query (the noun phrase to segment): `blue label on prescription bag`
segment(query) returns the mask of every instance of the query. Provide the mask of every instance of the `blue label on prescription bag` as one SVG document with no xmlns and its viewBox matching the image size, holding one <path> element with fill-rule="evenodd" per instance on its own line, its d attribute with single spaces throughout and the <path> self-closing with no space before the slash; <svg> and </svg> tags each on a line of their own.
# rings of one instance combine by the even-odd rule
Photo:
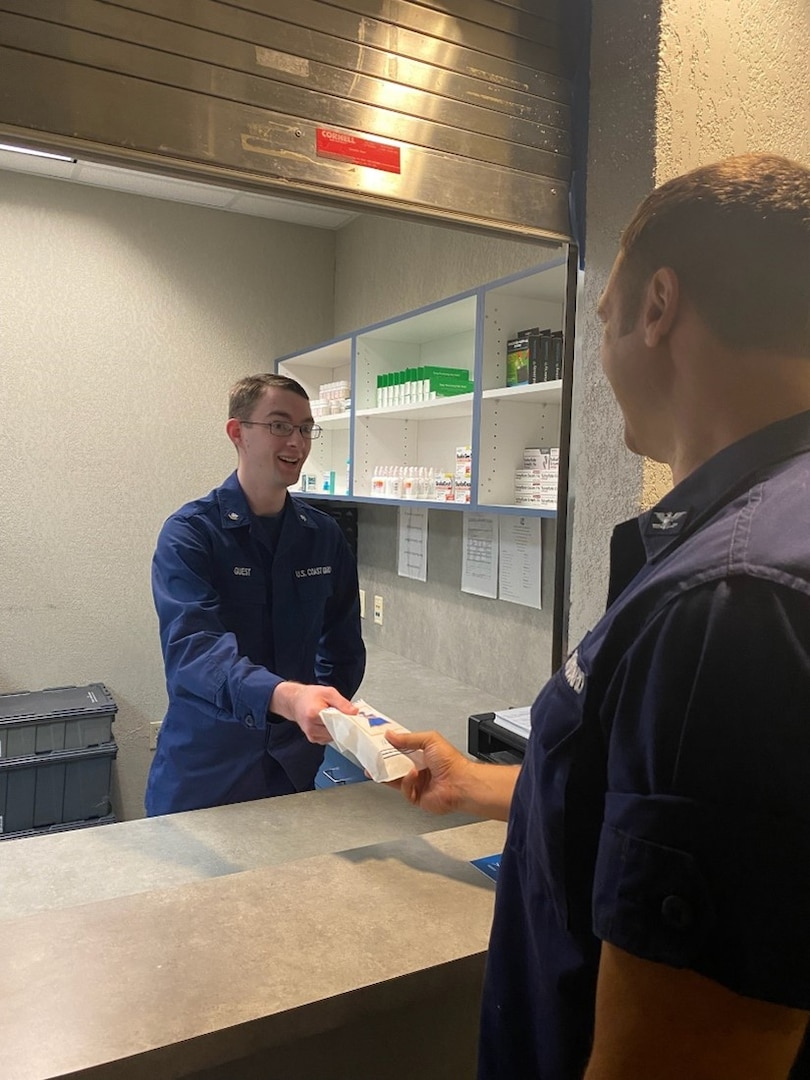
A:
<svg viewBox="0 0 810 1080">
<path fill-rule="evenodd" d="M 499 853 L 497 854 L 480 858 L 475 860 L 471 860 L 472 865 L 479 869 L 483 873 L 496 882 L 501 860 L 503 854 Z"/>
</svg>

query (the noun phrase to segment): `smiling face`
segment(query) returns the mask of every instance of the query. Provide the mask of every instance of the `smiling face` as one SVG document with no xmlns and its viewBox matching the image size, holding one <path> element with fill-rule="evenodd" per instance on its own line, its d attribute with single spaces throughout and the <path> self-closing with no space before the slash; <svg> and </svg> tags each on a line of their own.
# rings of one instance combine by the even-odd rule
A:
<svg viewBox="0 0 810 1080">
<path fill-rule="evenodd" d="M 276 388 L 267 388 L 259 400 L 247 421 L 232 419 L 228 421 L 228 434 L 236 446 L 239 456 L 238 476 L 241 484 L 252 503 L 260 496 L 263 505 L 269 497 L 279 508 L 283 503 L 287 488 L 297 482 L 311 448 L 311 439 L 303 437 L 297 425 L 313 422 L 309 401 L 293 391 Z M 278 420 L 296 425 L 291 434 L 284 436 L 275 435 L 265 425 Z"/>
</svg>

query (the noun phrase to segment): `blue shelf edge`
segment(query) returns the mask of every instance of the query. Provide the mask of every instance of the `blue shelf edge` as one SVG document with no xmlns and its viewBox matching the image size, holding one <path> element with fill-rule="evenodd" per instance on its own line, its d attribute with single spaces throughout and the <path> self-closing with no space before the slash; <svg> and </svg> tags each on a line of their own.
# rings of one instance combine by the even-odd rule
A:
<svg viewBox="0 0 810 1080">
<path fill-rule="evenodd" d="M 423 507 L 431 509 L 536 517 L 557 518 L 557 510 L 544 509 L 536 507 L 499 504 L 479 504 L 421 500 L 412 499 L 408 500 L 383 498 L 375 496 L 365 496 L 341 495 L 318 492 L 290 492 L 295 496 L 306 500 L 343 502 L 356 504 L 398 507 Z"/>
</svg>

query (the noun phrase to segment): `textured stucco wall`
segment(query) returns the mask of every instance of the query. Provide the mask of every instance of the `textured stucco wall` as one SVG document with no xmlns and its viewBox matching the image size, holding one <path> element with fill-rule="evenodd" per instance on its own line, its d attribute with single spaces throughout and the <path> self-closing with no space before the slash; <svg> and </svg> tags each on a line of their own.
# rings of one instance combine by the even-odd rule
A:
<svg viewBox="0 0 810 1080">
<path fill-rule="evenodd" d="M 331 335 L 335 236 L 330 233 L 11 173 L 0 173 L 0 291 L 0 460 L 2 464 L 3 512 L 0 518 L 0 692 L 104 681 L 121 709 L 113 729 L 118 745 L 116 811 L 128 818 L 140 816 L 147 767 L 149 721 L 161 718 L 165 707 L 164 681 L 149 582 L 150 559 L 163 518 L 184 501 L 209 490 L 235 466 L 235 455 L 224 433 L 228 385 L 243 373 L 269 369 L 275 356 Z"/>
<path fill-rule="evenodd" d="M 588 177 L 586 263 L 578 299 L 572 427 L 571 508 L 569 523 L 570 577 L 569 644 L 574 644 L 602 613 L 607 592 L 609 538 L 613 525 L 640 510 L 643 487 L 643 462 L 624 447 L 622 419 L 600 365 L 601 327 L 595 313 L 612 266 L 622 228 L 653 183 L 655 164 L 655 109 L 657 78 L 657 0 L 594 4 L 592 40 Z"/>
<path fill-rule="evenodd" d="M 663 0 L 662 9 L 656 157 L 658 182 L 703 163 L 732 154 L 753 151 L 772 151 L 806 162 L 810 162 L 810 2 L 800 0 Z"/>
<path fill-rule="evenodd" d="M 598 365 L 599 326 L 594 307 L 607 278 L 620 233 L 637 204 L 653 185 L 696 166 L 735 153 L 765 150 L 810 163 L 810 5 L 804 0 L 621 0 L 610 4 L 594 4 L 591 68 L 591 114 L 588 177 L 588 246 L 584 288 L 579 309 L 574 424 L 574 512 L 572 518 L 569 641 L 574 642 L 598 618 L 606 590 L 608 541 L 611 527 L 623 517 L 652 505 L 672 484 L 667 467 L 633 457 L 622 447 L 618 414 Z"/>
</svg>

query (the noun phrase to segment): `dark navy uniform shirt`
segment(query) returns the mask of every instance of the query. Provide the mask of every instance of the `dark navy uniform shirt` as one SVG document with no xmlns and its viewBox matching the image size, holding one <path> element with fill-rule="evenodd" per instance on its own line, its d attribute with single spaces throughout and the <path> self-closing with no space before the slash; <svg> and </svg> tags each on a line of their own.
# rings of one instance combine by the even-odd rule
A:
<svg viewBox="0 0 810 1080">
<path fill-rule="evenodd" d="M 297 724 L 268 714 L 268 704 L 279 681 L 330 684 L 350 699 L 360 685 L 365 667 L 365 650 L 360 631 L 358 582 L 355 560 L 335 520 L 288 494 L 279 528 L 253 517 L 234 472 L 220 488 L 178 510 L 163 524 L 152 566 L 153 594 L 159 621 L 169 703 L 149 775 L 145 800 L 148 815 L 162 814 L 271 795 L 262 758 L 269 753 L 296 790 L 312 788 L 325 748 L 308 742 Z"/>
<path fill-rule="evenodd" d="M 638 957 L 701 973 L 739 994 L 810 1010 L 810 412 L 766 427 L 718 453 L 671 491 L 654 509 L 623 525 L 614 535 L 609 609 L 541 692 L 532 709 L 532 731 L 514 797 L 499 878 L 482 1013 L 480 1071 L 481 1080 L 581 1080 L 590 1052 L 600 943 L 604 940 Z M 793 1077 L 810 1077 L 805 1056 L 794 1067 Z"/>
</svg>

